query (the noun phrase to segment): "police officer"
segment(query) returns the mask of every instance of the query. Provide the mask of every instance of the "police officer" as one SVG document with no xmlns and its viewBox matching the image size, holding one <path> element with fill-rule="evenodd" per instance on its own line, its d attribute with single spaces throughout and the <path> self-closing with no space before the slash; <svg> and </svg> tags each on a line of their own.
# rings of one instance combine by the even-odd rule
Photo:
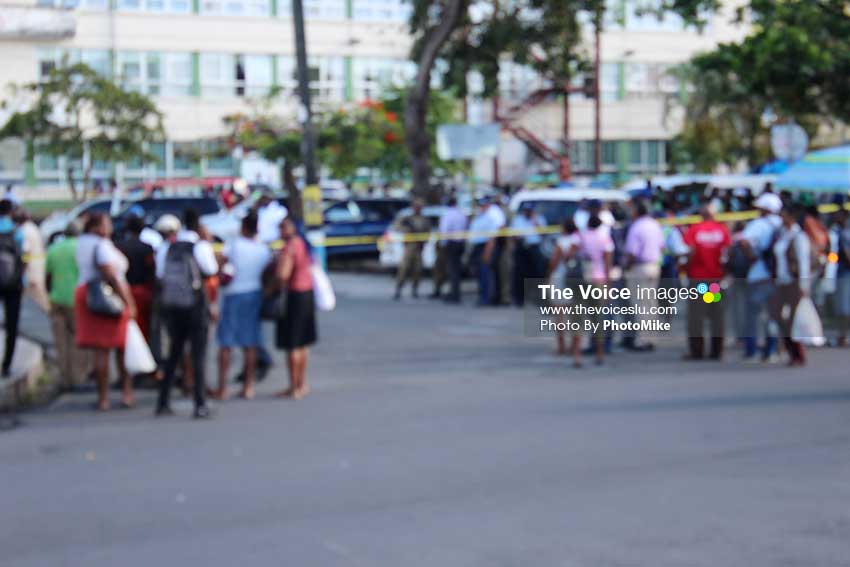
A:
<svg viewBox="0 0 850 567">
<path fill-rule="evenodd" d="M 407 237 L 411 237 L 404 243 L 404 254 L 397 273 L 397 282 L 394 299 L 400 299 L 403 287 L 408 278 L 412 283 L 412 296 L 417 299 L 422 267 L 422 256 L 425 240 L 421 235 L 430 232 L 431 228 L 430 221 L 422 214 L 423 204 L 421 200 L 415 200 L 412 205 L 412 213 L 400 221 L 399 230 Z"/>
</svg>

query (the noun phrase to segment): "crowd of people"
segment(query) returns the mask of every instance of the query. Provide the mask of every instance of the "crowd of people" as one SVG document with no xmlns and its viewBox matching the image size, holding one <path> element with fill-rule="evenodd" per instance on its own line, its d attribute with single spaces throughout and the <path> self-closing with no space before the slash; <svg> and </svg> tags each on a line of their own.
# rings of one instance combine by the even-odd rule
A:
<svg viewBox="0 0 850 567">
<path fill-rule="evenodd" d="M 313 252 L 296 222 L 273 199 L 263 196 L 242 220 L 240 234 L 217 250 L 195 211 L 187 208 L 181 218 L 168 214 L 160 217 L 151 229 L 137 216 L 130 216 L 123 234 L 114 234 L 110 216 L 95 212 L 69 223 L 64 235 L 44 250 L 37 230 L 27 229 L 32 222 L 22 208 L 9 200 L 0 201 L 0 290 L 5 306 L 6 340 L 2 370 L 5 377 L 11 373 L 23 293 L 28 293 L 50 316 L 62 386 L 68 390 L 81 389 L 92 379 L 97 391 L 96 410 L 110 410 L 109 387 L 112 354 L 121 381 L 120 407 L 135 407 L 134 386 L 140 378 L 156 382 L 159 393 L 155 411 L 157 416 L 173 415 L 171 397 L 180 370 L 180 387 L 194 399 L 194 417 L 205 418 L 211 416 L 207 399 L 227 400 L 233 348 L 242 349 L 244 367 L 237 380 L 242 382 L 240 398 L 253 399 L 258 375 L 272 363 L 264 344 L 262 320 L 274 321 L 276 346 L 285 352 L 291 384 L 277 396 L 299 400 L 309 393 L 306 375 L 309 348 L 317 339 L 311 270 Z M 130 320 L 138 326 L 156 362 L 156 369 L 146 376 L 132 376 L 124 367 L 124 349 Z M 217 387 L 208 388 L 205 372 L 208 340 L 214 331 L 219 346 Z"/>
<path fill-rule="evenodd" d="M 694 300 L 687 307 L 687 360 L 722 359 L 726 342 L 728 310 L 733 314 L 731 327 L 747 361 L 776 362 L 779 347 L 788 354 L 789 365 L 806 364 L 805 346 L 791 332 L 797 307 L 804 298 L 830 311 L 838 322 L 837 345 L 846 345 L 850 320 L 850 230 L 847 209 L 840 208 L 833 214 L 821 216 L 813 200 L 775 193 L 770 186 L 756 198 L 749 190 L 690 194 L 685 203 L 662 191 L 633 200 L 624 207 L 593 200 L 585 201 L 564 224 L 548 259 L 542 247 L 547 222 L 528 201 L 512 214 L 505 200 L 487 196 L 476 201 L 477 209 L 469 218 L 450 197 L 440 219 L 432 298 L 440 297 L 447 273 L 451 286 L 445 301 L 456 303 L 460 298 L 460 283 L 464 273 L 470 271 L 477 282 L 478 306 L 523 305 L 526 301 L 525 283 L 545 279 L 557 284 L 584 282 L 622 287 L 636 284 L 704 287 L 728 298 L 721 306 Z M 409 235 L 397 281 L 395 297 L 400 298 L 405 281 L 413 276 L 413 294 L 416 298 L 425 240 L 414 235 L 431 230 L 418 201 L 398 228 Z M 591 337 L 585 346 L 577 333 L 567 349 L 565 333 L 558 333 L 557 352 L 573 354 L 575 366 L 582 366 L 582 354 L 592 354 L 600 364 L 615 342 L 613 333 Z M 621 331 L 619 346 L 628 351 L 652 351 L 653 344 L 640 340 L 637 330 Z M 831 304 L 824 304 L 820 286 L 829 262 L 837 264 Z M 757 210 L 759 216 L 746 222 L 727 223 L 716 220 L 718 213 Z M 699 222 L 683 221 L 680 217 L 698 210 Z"/>
</svg>

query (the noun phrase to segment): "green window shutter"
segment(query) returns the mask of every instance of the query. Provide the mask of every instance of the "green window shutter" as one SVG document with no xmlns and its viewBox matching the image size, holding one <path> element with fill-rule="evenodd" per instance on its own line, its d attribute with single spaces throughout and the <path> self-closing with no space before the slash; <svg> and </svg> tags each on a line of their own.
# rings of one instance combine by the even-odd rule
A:
<svg viewBox="0 0 850 567">
<path fill-rule="evenodd" d="M 192 81 L 191 92 L 192 96 L 200 97 L 201 93 L 200 66 L 200 54 L 196 52 L 191 53 L 192 71 Z"/>
<path fill-rule="evenodd" d="M 350 102 L 354 100 L 353 85 L 353 61 L 351 56 L 346 56 L 344 59 L 344 97 L 346 102 Z"/>
</svg>

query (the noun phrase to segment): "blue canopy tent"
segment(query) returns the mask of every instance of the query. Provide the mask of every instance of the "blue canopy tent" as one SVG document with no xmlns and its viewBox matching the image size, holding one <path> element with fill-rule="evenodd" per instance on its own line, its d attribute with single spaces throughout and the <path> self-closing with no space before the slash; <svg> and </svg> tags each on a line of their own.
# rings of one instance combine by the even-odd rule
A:
<svg viewBox="0 0 850 567">
<path fill-rule="evenodd" d="M 791 190 L 832 193 L 845 193 L 850 191 L 850 144 L 811 152 L 792 165 L 776 179 L 775 186 L 781 190 Z"/>
</svg>

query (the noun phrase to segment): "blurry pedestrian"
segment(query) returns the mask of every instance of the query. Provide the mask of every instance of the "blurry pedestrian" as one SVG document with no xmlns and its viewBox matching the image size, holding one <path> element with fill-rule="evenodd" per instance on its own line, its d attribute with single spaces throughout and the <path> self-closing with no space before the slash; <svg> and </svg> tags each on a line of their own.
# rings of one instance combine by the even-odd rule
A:
<svg viewBox="0 0 850 567">
<path fill-rule="evenodd" d="M 582 279 L 582 269 L 579 255 L 581 240 L 579 232 L 573 220 L 569 218 L 563 222 L 561 233 L 556 240 L 554 250 L 549 262 L 548 273 L 549 284 L 561 289 L 569 287 L 576 290 Z M 581 333 L 573 333 L 571 340 L 571 351 L 573 358 L 573 367 L 581 367 Z M 556 355 L 563 355 L 567 353 L 565 333 L 559 326 L 556 335 Z M 557 306 L 568 305 L 567 300 L 551 300 L 551 304 Z M 556 323 L 560 324 L 564 322 L 564 313 L 559 313 L 556 317 Z"/>
<path fill-rule="evenodd" d="M 695 287 L 701 284 L 717 289 L 724 274 L 723 263 L 725 252 L 731 244 L 731 237 L 727 226 L 715 220 L 713 205 L 709 203 L 702 206 L 700 212 L 703 220 L 689 227 L 684 236 L 684 242 L 689 249 L 687 267 L 687 273 L 690 287 Z M 714 360 L 721 360 L 723 353 L 725 326 L 724 309 L 722 305 L 706 303 L 700 299 L 692 301 L 688 304 L 688 341 L 689 351 L 685 358 L 692 360 L 701 360 L 705 355 L 704 325 L 708 322 L 710 329 L 710 350 L 709 357 Z"/>
<path fill-rule="evenodd" d="M 764 191 L 756 200 L 753 206 L 760 211 L 761 216 L 749 222 L 742 233 L 741 246 L 750 263 L 746 278 L 747 309 L 744 330 L 744 360 L 754 361 L 758 350 L 757 341 L 760 327 L 764 330 L 765 339 L 760 360 L 767 362 L 775 360 L 777 345 L 777 339 L 767 322 L 767 302 L 773 290 L 772 271 L 775 260 L 773 253 L 774 244 L 778 236 L 782 221 L 779 215 L 782 209 L 782 202 L 778 195 Z"/>
<path fill-rule="evenodd" d="M 126 275 L 127 282 L 135 301 L 137 310 L 137 322 L 146 340 L 149 338 L 151 308 L 156 280 L 155 275 L 155 267 L 154 248 L 140 238 L 142 232 L 145 227 L 143 218 L 131 215 L 126 222 L 126 231 L 123 238 L 117 242 L 116 246 L 127 258 L 129 262 L 129 268 Z"/>
<path fill-rule="evenodd" d="M 241 397 L 245 399 L 253 399 L 257 360 L 257 349 L 262 343 L 260 312 L 262 300 L 262 275 L 272 258 L 269 248 L 257 239 L 258 221 L 256 213 L 250 212 L 242 220 L 240 235 L 225 245 L 222 261 L 233 270 L 228 282 L 223 282 L 221 317 L 217 331 L 217 338 L 219 345 L 218 365 L 219 377 L 218 388 L 214 394 L 214 399 L 226 399 L 232 347 L 243 348 L 245 369 Z"/>
<path fill-rule="evenodd" d="M 449 294 L 445 298 L 447 302 L 458 303 L 461 299 L 461 293 L 460 289 L 463 272 L 463 257 L 465 245 L 465 241 L 462 233 L 467 229 L 467 218 L 458 206 L 456 197 L 451 196 L 448 201 L 448 207 L 440 217 L 439 226 L 440 239 L 437 246 L 444 251 L 450 284 Z"/>
<path fill-rule="evenodd" d="M 311 265 L 312 261 L 307 243 L 298 233 L 295 223 L 289 218 L 282 222 L 279 233 L 285 244 L 276 261 L 274 271 L 276 288 L 286 292 L 286 317 L 276 322 L 276 343 L 278 348 L 286 351 L 290 382 L 290 387 L 279 393 L 279 397 L 301 399 L 309 393 L 309 387 L 306 380 L 306 371 L 309 355 L 309 347 L 317 341 L 317 336 Z"/>
<path fill-rule="evenodd" d="M 201 228 L 197 211 L 188 208 L 184 213 L 183 230 L 179 232 L 173 242 L 166 242 L 156 253 L 156 274 L 160 284 L 160 304 L 170 339 L 169 353 L 165 367 L 164 378 L 161 383 L 156 411 L 156 416 L 173 415 L 170 405 L 170 396 L 176 368 L 181 360 L 186 342 L 190 344 L 194 385 L 194 418 L 208 418 L 211 414 L 205 400 L 205 370 L 207 341 L 210 319 L 210 305 L 204 289 L 204 279 L 218 274 L 218 265 L 211 243 L 201 239 L 198 232 Z"/>
<path fill-rule="evenodd" d="M 257 202 L 256 207 L 258 218 L 258 236 L 260 241 L 264 243 L 271 243 L 279 239 L 279 227 L 282 221 L 288 216 L 288 212 L 287 208 L 274 199 L 271 193 L 267 192 L 263 192 Z"/>
<path fill-rule="evenodd" d="M 490 203 L 489 198 L 481 198 L 479 202 L 479 212 L 473 219 L 469 227 L 470 235 L 469 239 L 473 247 L 471 260 L 478 277 L 479 306 L 492 305 L 497 301 L 495 270 L 498 264 L 495 252 L 497 247 L 497 232 L 501 227 L 498 223 L 498 219 L 489 213 Z"/>
<path fill-rule="evenodd" d="M 62 238 L 53 243 L 47 250 L 46 265 L 46 283 L 51 304 L 50 315 L 51 327 L 56 353 L 61 386 L 65 389 L 72 390 L 83 385 L 86 381 L 91 370 L 91 358 L 88 352 L 78 347 L 75 342 L 75 330 L 74 295 L 79 276 L 77 262 L 77 241 L 82 229 L 81 223 L 75 220 L 69 223 Z"/>
<path fill-rule="evenodd" d="M 844 346 L 848 345 L 848 333 L 850 329 L 850 222 L 848 222 L 848 210 L 840 209 L 835 216 L 835 228 L 837 244 L 837 278 L 834 305 L 839 322 L 838 346 Z"/>
<path fill-rule="evenodd" d="M 163 376 L 164 360 L 162 344 L 162 338 L 164 323 L 160 303 L 159 293 L 155 284 L 155 291 L 151 305 L 149 329 L 149 345 L 158 367 L 157 376 L 160 380 Z M 180 219 L 173 214 L 165 214 L 156 221 L 154 229 L 159 236 L 159 245 L 154 248 L 155 255 L 164 243 L 171 243 L 176 240 L 176 236 L 182 226 Z"/>
<path fill-rule="evenodd" d="M 800 341 L 793 338 L 792 327 L 797 308 L 802 298 L 811 294 L 811 281 L 812 253 L 810 240 L 797 221 L 796 211 L 792 208 L 784 208 L 781 215 L 782 225 L 773 245 L 773 253 L 775 261 L 776 284 L 769 299 L 769 311 L 771 318 L 776 324 L 790 358 L 789 366 L 803 366 L 806 361 L 805 349 Z"/>
<path fill-rule="evenodd" d="M 11 218 L 13 203 L 8 200 L 1 200 L 0 205 L 0 296 L 3 300 L 5 328 L 5 347 L 1 371 L 3 379 L 10 375 L 16 345 L 24 282 L 23 281 L 26 264 L 24 258 L 26 252 L 24 239 L 21 231 Z"/>
<path fill-rule="evenodd" d="M 606 286 L 611 280 L 611 273 L 615 245 L 610 230 L 598 215 L 592 215 L 588 221 L 587 228 L 579 232 L 580 240 L 580 248 L 579 252 L 584 261 L 582 280 L 596 287 Z M 596 363 L 600 365 L 604 362 L 605 346 L 605 333 L 600 330 L 592 338 L 592 345 Z M 603 307 L 601 300 L 590 300 L 585 306 L 592 307 Z M 597 317 L 594 323 L 601 323 L 601 318 Z"/>
<path fill-rule="evenodd" d="M 427 217 L 422 214 L 423 202 L 417 199 L 412 203 L 412 212 L 400 220 L 398 228 L 405 237 L 403 257 L 397 273 L 396 284 L 394 299 L 400 299 L 404 285 L 409 278 L 412 286 L 412 296 L 417 299 L 422 267 L 422 253 L 425 241 L 422 235 L 430 233 L 431 225 Z"/>
<path fill-rule="evenodd" d="M 136 306 L 125 277 L 128 267 L 128 260 L 114 245 L 111 239 L 113 229 L 111 219 L 103 213 L 96 212 L 88 215 L 83 228 L 84 234 L 78 238 L 76 255 L 79 278 L 74 297 L 77 347 L 94 349 L 94 370 L 98 393 L 97 410 L 106 411 L 110 406 L 108 395 L 109 355 L 111 350 L 119 350 L 124 348 L 128 320 L 137 318 Z M 88 305 L 87 285 L 98 281 L 105 282 L 123 300 L 124 308 L 120 316 L 112 316 L 96 312 Z M 129 408 L 135 405 L 131 382 L 126 378 L 122 385 L 122 407 Z"/>
<path fill-rule="evenodd" d="M 37 225 L 33 221 L 31 215 L 24 209 L 18 206 L 12 214 L 13 219 L 18 226 L 23 239 L 23 247 L 28 257 L 24 273 L 25 293 L 45 312 L 49 311 L 50 303 L 45 284 L 45 250 L 44 243 Z"/>
<path fill-rule="evenodd" d="M 542 237 L 539 231 L 546 226 L 546 219 L 540 214 L 535 212 L 533 203 L 527 202 L 522 204 L 519 212 L 513 219 L 510 226 L 512 230 L 523 233 L 521 235 L 513 237 L 514 245 L 512 296 L 514 305 L 523 306 L 525 297 L 525 279 L 541 279 L 544 274 L 544 265 L 545 259 L 540 248 Z"/>
<path fill-rule="evenodd" d="M 664 234 L 659 222 L 651 216 L 645 203 L 639 200 L 633 203 L 633 221 L 626 236 L 625 251 L 626 281 L 631 288 L 637 285 L 645 287 L 657 286 L 659 282 L 662 255 L 665 245 Z M 628 350 L 639 351 L 653 350 L 653 344 L 639 345 L 637 341 L 637 330 L 626 334 L 623 339 L 623 347 Z M 655 307 L 655 302 L 650 298 L 645 296 L 636 303 L 647 313 Z M 649 315 L 642 315 L 635 318 L 636 324 Z"/>
</svg>

